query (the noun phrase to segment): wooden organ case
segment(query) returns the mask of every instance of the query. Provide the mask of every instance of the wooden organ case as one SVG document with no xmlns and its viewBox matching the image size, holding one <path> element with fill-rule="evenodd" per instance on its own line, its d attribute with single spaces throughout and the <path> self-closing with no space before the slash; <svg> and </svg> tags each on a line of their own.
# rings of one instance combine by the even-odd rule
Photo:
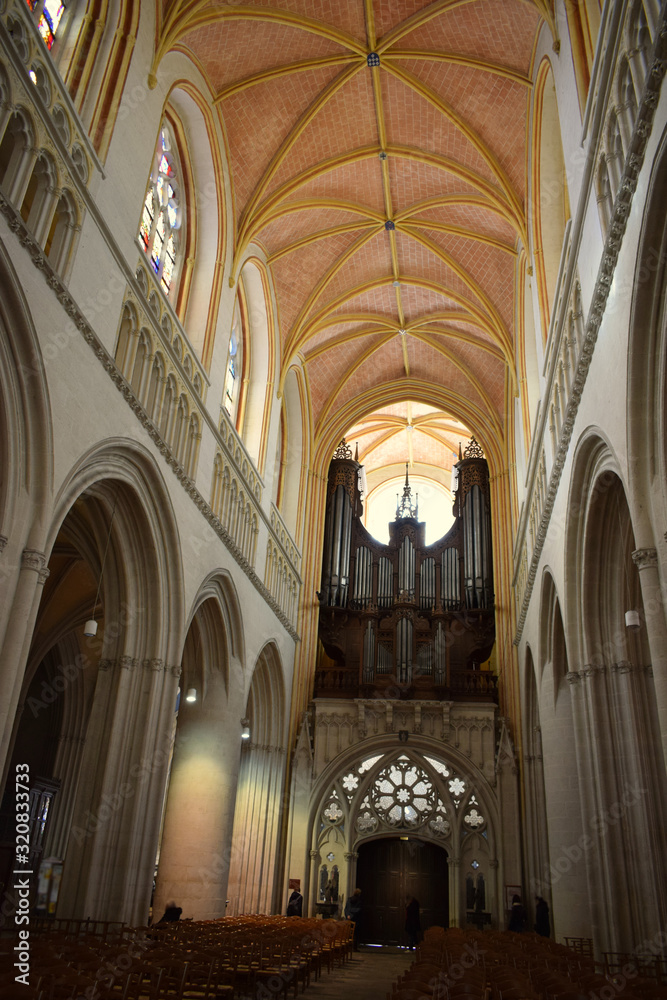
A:
<svg viewBox="0 0 667 1000">
<path fill-rule="evenodd" d="M 430 546 L 425 544 L 425 524 L 418 521 L 417 507 L 413 505 L 408 475 L 387 546 L 376 541 L 360 522 L 363 510 L 359 485 L 360 466 L 343 440 L 329 467 L 319 622 L 318 661 L 315 678 L 315 697 L 462 700 L 497 700 L 497 679 L 491 671 L 479 669 L 491 654 L 495 636 L 494 603 L 488 466 L 481 449 L 473 437 L 455 467 L 454 524 L 445 536 Z"/>
</svg>

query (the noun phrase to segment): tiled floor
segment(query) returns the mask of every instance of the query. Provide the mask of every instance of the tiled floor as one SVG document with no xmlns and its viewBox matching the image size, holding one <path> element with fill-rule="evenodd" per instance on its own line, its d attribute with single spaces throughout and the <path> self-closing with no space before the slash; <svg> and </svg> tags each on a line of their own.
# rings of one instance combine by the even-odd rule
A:
<svg viewBox="0 0 667 1000">
<path fill-rule="evenodd" d="M 392 949 L 381 949 L 365 950 L 356 951 L 343 967 L 337 967 L 328 974 L 324 971 L 318 982 L 313 982 L 303 996 L 305 1000 L 386 1000 L 387 993 L 391 992 L 392 983 L 409 965 L 414 958 L 414 953 Z"/>
</svg>

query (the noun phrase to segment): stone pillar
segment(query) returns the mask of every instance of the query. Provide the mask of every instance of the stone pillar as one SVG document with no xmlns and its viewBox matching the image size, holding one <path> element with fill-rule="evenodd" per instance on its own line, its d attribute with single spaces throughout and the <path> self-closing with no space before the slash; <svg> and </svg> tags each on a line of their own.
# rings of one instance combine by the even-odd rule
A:
<svg viewBox="0 0 667 1000">
<path fill-rule="evenodd" d="M 25 547 L 21 556 L 20 570 L 0 656 L 2 667 L 0 674 L 0 768 L 4 777 L 11 752 L 14 722 L 17 712 L 28 654 L 32 640 L 34 625 L 42 594 L 42 588 L 49 574 L 45 553 Z"/>
<path fill-rule="evenodd" d="M 315 850 L 309 850 L 310 866 L 310 878 L 309 895 L 310 903 L 308 907 L 309 913 L 304 915 L 314 916 L 316 912 L 316 906 L 318 895 L 318 883 L 319 869 L 321 858 L 319 851 Z"/>
<path fill-rule="evenodd" d="M 458 927 L 462 926 L 461 889 L 461 859 L 449 856 L 447 860 L 449 871 L 449 921 L 450 927 Z"/>
<path fill-rule="evenodd" d="M 173 899 L 183 908 L 183 916 L 200 920 L 222 917 L 225 911 L 230 861 L 233 851 L 232 836 L 241 747 L 239 718 L 229 708 L 222 675 L 208 678 L 208 689 L 194 705 L 181 700 L 164 822 L 154 909 L 161 910 Z"/>
<path fill-rule="evenodd" d="M 663 754 L 663 767 L 667 765 L 667 631 L 664 608 L 665 594 L 661 586 L 658 567 L 657 551 L 654 547 L 635 550 L 632 554 L 633 561 L 638 568 L 642 594 L 643 614 L 643 624 L 646 628 L 651 657 L 656 697 L 656 706 L 659 720 Z"/>
</svg>

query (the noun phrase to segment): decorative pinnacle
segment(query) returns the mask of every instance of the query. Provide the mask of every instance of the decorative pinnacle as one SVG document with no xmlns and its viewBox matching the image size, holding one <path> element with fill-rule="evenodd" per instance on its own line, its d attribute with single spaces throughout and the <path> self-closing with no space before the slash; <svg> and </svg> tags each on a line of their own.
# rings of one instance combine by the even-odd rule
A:
<svg viewBox="0 0 667 1000">
<path fill-rule="evenodd" d="M 396 520 L 404 518 L 418 519 L 418 493 L 415 497 L 415 504 L 413 507 L 411 489 L 409 482 L 408 464 L 406 461 L 406 473 L 405 484 L 401 500 L 397 493 L 397 501 Z"/>
</svg>

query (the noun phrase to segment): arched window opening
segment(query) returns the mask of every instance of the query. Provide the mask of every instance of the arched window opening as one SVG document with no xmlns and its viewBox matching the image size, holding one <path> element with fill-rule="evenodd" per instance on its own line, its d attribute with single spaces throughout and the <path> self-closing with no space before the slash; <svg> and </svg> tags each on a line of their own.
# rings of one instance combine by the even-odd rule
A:
<svg viewBox="0 0 667 1000">
<path fill-rule="evenodd" d="M 160 354 L 156 354 L 154 358 L 150 377 L 146 408 L 149 415 L 155 422 L 158 418 L 161 401 L 161 392 L 164 382 L 164 375 L 165 367 L 164 362 Z"/>
<path fill-rule="evenodd" d="M 534 173 L 535 183 L 532 195 L 533 209 L 533 252 L 542 321 L 542 332 L 545 343 L 558 292 L 557 283 L 567 223 L 571 215 L 567 178 L 561 138 L 561 127 L 553 71 L 548 61 L 544 60 L 538 72 L 535 89 L 532 154 L 535 165 Z"/>
<path fill-rule="evenodd" d="M 236 426 L 239 413 L 244 355 L 245 335 L 244 311 L 239 294 L 237 299 L 227 355 L 223 401 L 223 405 L 232 422 Z"/>
<path fill-rule="evenodd" d="M 60 197 L 55 210 L 45 246 L 45 252 L 55 269 L 61 273 L 65 271 L 77 225 L 76 209 L 71 197 L 68 192 L 63 192 Z"/>
<path fill-rule="evenodd" d="M 638 104 L 634 81 L 628 61 L 624 59 L 622 63 L 618 78 L 619 122 L 620 122 L 624 149 L 628 150 L 637 114 Z"/>
<path fill-rule="evenodd" d="M 280 510 L 283 502 L 284 486 L 284 474 L 285 468 L 287 439 L 284 409 L 281 409 L 280 418 L 279 432 L 276 451 L 276 466 L 274 474 L 275 492 L 274 494 L 276 507 Z"/>
<path fill-rule="evenodd" d="M 22 175 L 27 172 L 28 154 L 33 141 L 27 121 L 19 110 L 12 114 L 0 144 L 0 184 L 7 195 L 11 200 L 15 200 Z"/>
<path fill-rule="evenodd" d="M 189 423 L 186 452 L 184 466 L 188 475 L 192 478 L 194 478 L 197 463 L 198 445 L 200 438 L 199 421 L 196 415 L 192 413 Z"/>
<path fill-rule="evenodd" d="M 46 155 L 41 154 L 36 161 L 21 205 L 20 214 L 26 224 L 36 237 L 39 238 L 39 229 L 45 213 L 50 195 L 56 185 L 55 168 Z"/>
<path fill-rule="evenodd" d="M 607 159 L 609 174 L 612 190 L 612 196 L 615 197 L 618 192 L 623 171 L 624 161 L 623 145 L 619 123 L 616 113 L 612 111 L 609 121 L 607 131 Z"/>
<path fill-rule="evenodd" d="M 169 125 L 165 122 L 162 126 L 143 208 L 139 232 L 139 238 L 143 248 L 159 281 L 161 289 L 168 298 L 173 299 L 177 281 L 181 247 L 179 237 L 183 222 L 183 200 L 181 190 L 181 174 L 176 147 Z"/>
<path fill-rule="evenodd" d="M 605 236 L 610 222 L 613 206 L 613 200 L 607 162 L 606 157 L 603 155 L 598 166 L 596 182 L 597 190 L 597 197 L 599 212 L 603 234 Z"/>
</svg>

